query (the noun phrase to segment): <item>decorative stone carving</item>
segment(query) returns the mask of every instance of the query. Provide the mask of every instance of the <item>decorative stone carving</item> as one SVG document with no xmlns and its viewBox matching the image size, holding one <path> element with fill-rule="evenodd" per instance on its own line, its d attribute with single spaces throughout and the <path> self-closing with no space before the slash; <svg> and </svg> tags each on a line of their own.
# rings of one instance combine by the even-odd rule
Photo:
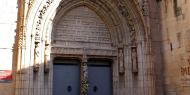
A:
<svg viewBox="0 0 190 95">
<path fill-rule="evenodd" d="M 136 32 L 134 22 L 132 18 L 133 17 L 131 17 L 126 5 L 120 1 L 118 1 L 119 3 L 117 5 L 118 8 L 123 17 L 125 17 L 126 20 L 129 28 L 130 36 L 130 41 L 131 45 L 135 45 L 136 43 Z"/>
<path fill-rule="evenodd" d="M 36 23 L 36 27 L 35 40 L 35 45 L 34 54 L 35 52 L 34 57 L 34 69 L 33 67 L 34 72 L 38 72 L 39 70 L 39 65 L 40 67 L 39 62 L 39 47 L 41 40 L 41 34 L 40 36 L 41 29 L 41 25 L 43 18 L 43 16 L 46 12 L 52 2 L 52 0 L 48 0 L 46 3 L 39 12 L 38 19 Z"/>
<path fill-rule="evenodd" d="M 49 68 L 50 54 L 50 43 L 49 45 L 48 41 L 46 41 L 45 46 L 44 59 L 44 73 L 48 73 L 49 72 Z"/>
<path fill-rule="evenodd" d="M 145 0 L 143 2 L 142 8 L 142 12 L 144 16 L 148 16 L 149 15 L 148 11 L 149 13 L 148 8 L 148 2 L 149 1 Z"/>
<path fill-rule="evenodd" d="M 119 74 L 124 74 L 125 73 L 125 69 L 124 58 L 123 48 L 119 48 L 118 51 L 118 56 L 119 70 Z"/>
<path fill-rule="evenodd" d="M 33 70 L 34 72 L 38 72 L 39 70 L 40 65 L 39 64 L 39 44 L 37 43 L 35 44 L 34 55 L 34 64 L 33 68 L 34 66 Z"/>
<path fill-rule="evenodd" d="M 43 16 L 46 12 L 52 2 L 52 0 L 48 0 L 46 3 L 39 12 L 38 19 L 36 23 L 36 27 L 35 40 L 36 43 L 40 43 L 40 38 L 41 40 L 40 35 L 41 30 L 40 32 L 41 28 L 41 23 L 43 19 Z"/>
<path fill-rule="evenodd" d="M 30 10 L 34 2 L 34 0 L 30 0 L 27 2 L 28 6 L 28 12 Z"/>
<path fill-rule="evenodd" d="M 135 46 L 133 47 L 131 47 L 131 55 L 132 69 L 133 74 L 134 73 L 138 73 L 138 66 L 137 53 L 137 47 Z"/>
<path fill-rule="evenodd" d="M 119 3 L 118 6 L 118 8 L 121 14 L 125 17 L 130 18 L 130 16 L 128 10 L 126 10 L 126 6 L 121 3 Z"/>
<path fill-rule="evenodd" d="M 18 34 L 18 48 L 22 48 L 23 36 L 23 32 L 21 32 L 22 30 L 21 31 L 22 27 L 21 25 L 19 32 L 20 31 Z"/>
<path fill-rule="evenodd" d="M 87 62 L 87 58 L 86 54 L 83 55 L 82 64 L 82 74 L 83 72 L 82 80 L 82 84 L 81 88 L 82 92 L 81 90 L 82 94 L 83 95 L 87 95 L 88 91 L 88 85 L 89 87 L 88 82 L 88 71 Z M 85 53 L 85 48 L 84 51 Z"/>
</svg>

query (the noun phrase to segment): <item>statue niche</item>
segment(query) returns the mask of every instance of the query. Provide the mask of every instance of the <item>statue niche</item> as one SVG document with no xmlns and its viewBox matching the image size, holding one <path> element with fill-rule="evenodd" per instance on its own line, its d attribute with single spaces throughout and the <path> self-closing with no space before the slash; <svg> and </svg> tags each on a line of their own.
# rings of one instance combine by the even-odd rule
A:
<svg viewBox="0 0 190 95">
<path fill-rule="evenodd" d="M 119 48 L 118 51 L 118 56 L 119 70 L 119 74 L 123 75 L 125 72 L 124 58 L 123 48 Z"/>
<path fill-rule="evenodd" d="M 34 63 L 33 70 L 35 73 L 39 71 L 40 64 L 39 63 L 39 53 L 40 49 L 39 51 L 40 47 L 39 49 L 39 43 L 35 43 L 34 56 Z"/>
<path fill-rule="evenodd" d="M 133 74 L 134 73 L 138 73 L 138 66 L 137 53 L 137 47 L 131 47 L 131 55 L 132 69 Z"/>
</svg>

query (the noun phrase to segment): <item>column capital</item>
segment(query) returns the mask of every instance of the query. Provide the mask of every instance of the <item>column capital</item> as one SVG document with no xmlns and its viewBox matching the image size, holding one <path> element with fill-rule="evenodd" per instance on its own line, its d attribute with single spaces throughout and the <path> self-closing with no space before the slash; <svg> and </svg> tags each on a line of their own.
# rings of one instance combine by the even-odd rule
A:
<svg viewBox="0 0 190 95">
<path fill-rule="evenodd" d="M 83 55 L 82 59 L 82 63 L 87 63 L 87 59 L 88 60 L 86 56 L 84 57 Z"/>
</svg>

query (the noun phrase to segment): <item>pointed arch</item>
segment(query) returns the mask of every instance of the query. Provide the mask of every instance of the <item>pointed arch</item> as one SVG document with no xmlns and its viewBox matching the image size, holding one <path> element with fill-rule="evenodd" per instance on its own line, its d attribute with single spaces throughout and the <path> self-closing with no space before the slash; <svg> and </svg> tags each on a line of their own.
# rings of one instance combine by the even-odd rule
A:
<svg viewBox="0 0 190 95">
<path fill-rule="evenodd" d="M 45 52 L 47 48 L 46 46 L 51 46 L 51 34 L 53 25 L 67 12 L 72 9 L 81 6 L 86 6 L 95 12 L 105 23 L 110 33 L 113 44 L 118 50 L 121 56 L 122 57 L 124 56 L 125 58 L 119 58 L 117 54 L 116 59 L 114 66 L 114 76 L 116 80 L 113 82 L 117 81 L 119 76 L 118 71 L 119 66 L 117 61 L 120 59 L 124 59 L 125 66 L 128 70 L 124 71 L 129 78 L 127 80 L 132 83 L 132 75 L 130 70 L 132 69 L 131 54 L 132 53 L 131 49 L 135 49 L 134 55 L 139 58 L 137 59 L 139 63 L 139 67 L 140 71 L 146 72 L 145 68 L 146 68 L 149 58 L 146 54 L 146 51 L 151 47 L 145 46 L 147 38 L 148 40 L 147 33 L 147 29 L 146 29 L 142 15 L 138 8 L 135 6 L 137 5 L 134 0 L 114 0 L 111 2 L 108 0 L 35 0 L 28 14 L 26 22 L 26 40 L 23 41 L 23 43 L 26 43 L 25 53 L 21 54 L 26 58 L 22 64 L 28 63 L 29 66 L 33 66 L 35 62 L 34 53 L 37 45 L 39 45 L 39 56 L 42 56 L 39 59 L 39 63 L 44 64 L 44 59 Z M 141 81 L 143 85 L 140 89 L 145 89 L 147 84 L 147 80 L 144 75 L 146 73 L 138 73 L 143 76 Z M 143 95 L 152 95 L 148 92 Z M 115 83 L 116 87 L 119 84 Z M 130 89 L 134 89 L 132 88 L 129 86 Z M 138 54 L 135 52 L 138 51 Z M 51 88 L 53 87 L 48 87 Z"/>
</svg>

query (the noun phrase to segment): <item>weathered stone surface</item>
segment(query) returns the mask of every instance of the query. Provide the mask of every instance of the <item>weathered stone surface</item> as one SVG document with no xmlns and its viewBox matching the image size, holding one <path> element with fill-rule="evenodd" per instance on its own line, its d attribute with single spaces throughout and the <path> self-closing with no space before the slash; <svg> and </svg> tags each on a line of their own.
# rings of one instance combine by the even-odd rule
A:
<svg viewBox="0 0 190 95">
<path fill-rule="evenodd" d="M 55 27 L 55 31 L 53 31 L 53 36 L 55 43 L 51 46 L 55 47 L 59 46 L 69 48 L 75 48 L 98 49 L 112 49 L 111 42 L 110 34 L 107 28 L 104 23 L 97 14 L 88 8 L 86 7 L 79 7 L 77 8 L 72 10 L 66 14 L 62 16 L 61 20 L 58 21 L 56 26 Z"/>
<path fill-rule="evenodd" d="M 77 58 L 83 60 L 83 56 L 90 58 L 102 58 L 111 59 L 113 62 L 112 66 L 113 74 L 112 80 L 113 84 L 113 95 L 190 95 L 190 89 L 190 23 L 189 0 L 24 0 L 18 0 L 18 4 L 26 6 L 24 7 L 18 6 L 16 1 L 2 0 L 0 4 L 0 9 L 1 13 L 0 18 L 0 55 L 1 57 L 0 70 L 10 69 L 14 71 L 14 81 L 7 83 L 0 83 L 0 95 L 52 95 L 53 79 L 53 66 L 52 64 L 55 57 L 62 57 Z M 16 6 L 20 8 L 18 16 L 24 16 L 17 19 L 20 20 L 16 22 L 17 17 L 17 10 Z M 35 49 L 35 45 L 40 46 Z M 16 23 L 18 25 L 16 31 Z M 18 33 L 16 37 L 14 36 Z"/>
</svg>

